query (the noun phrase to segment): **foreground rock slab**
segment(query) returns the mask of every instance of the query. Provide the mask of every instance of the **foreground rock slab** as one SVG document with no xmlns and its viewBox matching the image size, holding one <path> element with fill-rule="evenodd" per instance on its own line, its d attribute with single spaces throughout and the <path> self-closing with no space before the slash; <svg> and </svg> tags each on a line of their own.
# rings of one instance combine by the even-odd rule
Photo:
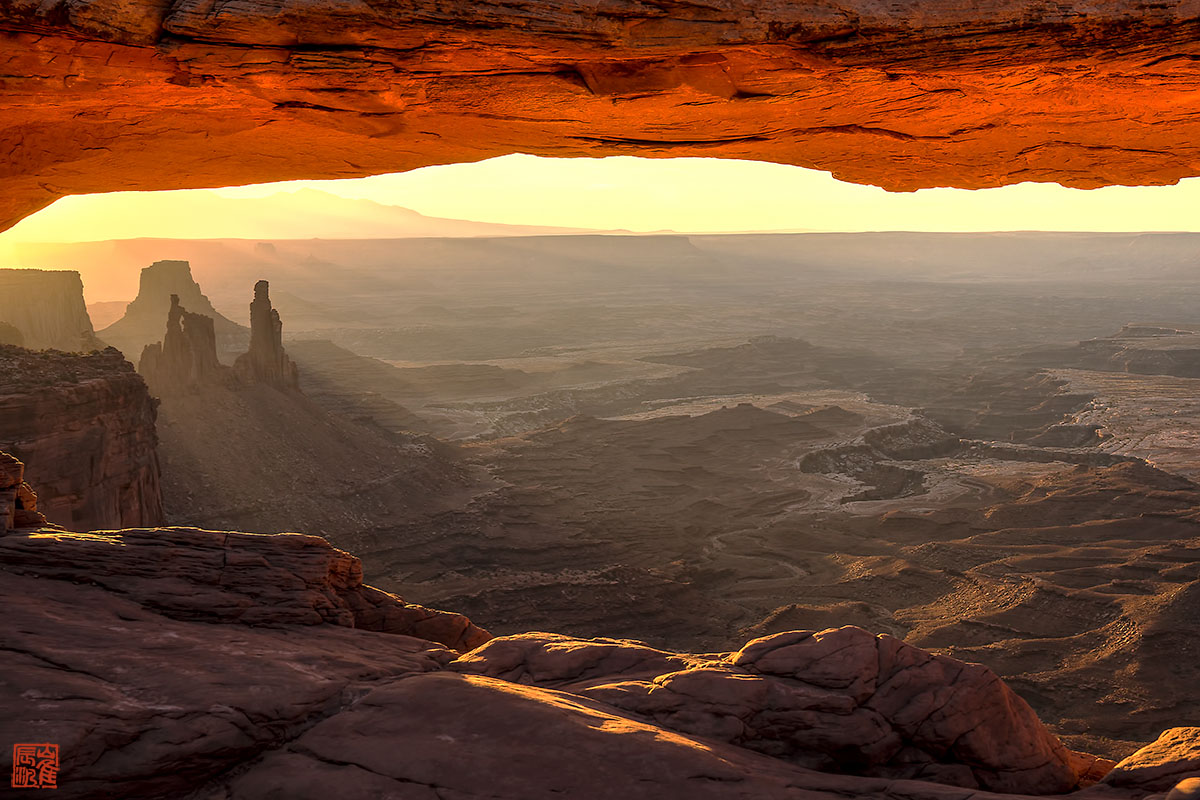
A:
<svg viewBox="0 0 1200 800">
<path fill-rule="evenodd" d="M 1104 779 L 1105 784 L 1117 787 L 1141 787 L 1158 790 L 1176 789 L 1179 784 L 1190 783 L 1190 787 L 1182 787 L 1189 791 L 1200 792 L 1200 727 L 1180 727 L 1165 731 L 1158 739 L 1119 763 Z"/>
<path fill-rule="evenodd" d="M 1031 709 L 987 668 L 924 652 L 889 636 L 875 636 L 860 628 L 848 627 L 823 632 L 797 631 L 756 639 L 734 654 L 684 661 L 646 648 L 615 642 L 595 642 L 541 634 L 496 639 L 456 661 L 451 669 L 561 688 L 601 700 L 658 726 L 734 744 L 815 769 L 897 778 L 924 779 L 974 789 L 1034 793 L 1066 792 L 1078 786 L 1080 776 L 1068 750 L 1041 725 Z"/>
<path fill-rule="evenodd" d="M 985 669 L 931 654 L 853 627 L 759 638 L 733 654 L 677 654 L 622 640 L 582 640 L 542 633 L 494 640 L 460 616 L 424 609 L 362 585 L 357 560 L 315 536 L 263 535 L 166 528 L 75 534 L 51 529 L 19 530 L 0 537 L 0 739 L 59 743 L 62 760 L 57 798 L 271 798 L 390 797 L 436 800 L 570 798 L 726 798 L 1004 800 L 1060 793 L 1094 765 L 1066 752 L 1007 688 Z M 1140 800 L 1151 792 L 1137 777 L 1076 793 L 1077 800 Z M 872 771 L 871 756 L 896 769 L 868 774 L 835 774 L 808 768 Z M 1004 789 L 999 792 L 949 785 L 953 782 Z M 1171 761 L 1170 747 L 1154 763 Z"/>
<path fill-rule="evenodd" d="M 77 534 L 58 531 L 22 531 L 0 539 L 0 560 L 6 573 L 97 585 L 172 619 L 253 625 L 331 625 L 418 636 L 463 652 L 487 641 L 491 636 L 460 615 L 408 604 L 394 595 L 363 584 L 360 560 L 316 537 L 296 534 L 267 535 L 208 531 L 189 528 L 159 528 Z"/>
</svg>

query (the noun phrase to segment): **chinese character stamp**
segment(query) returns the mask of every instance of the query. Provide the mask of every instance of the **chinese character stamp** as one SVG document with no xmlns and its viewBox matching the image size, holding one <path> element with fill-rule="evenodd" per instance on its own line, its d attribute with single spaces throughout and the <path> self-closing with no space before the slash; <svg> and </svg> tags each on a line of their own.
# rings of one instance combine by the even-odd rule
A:
<svg viewBox="0 0 1200 800">
<path fill-rule="evenodd" d="M 33 743 L 29 744 L 13 744 L 13 763 L 12 788 L 57 788 L 57 778 L 59 766 L 59 748 L 57 744 L 43 743 Z"/>
</svg>

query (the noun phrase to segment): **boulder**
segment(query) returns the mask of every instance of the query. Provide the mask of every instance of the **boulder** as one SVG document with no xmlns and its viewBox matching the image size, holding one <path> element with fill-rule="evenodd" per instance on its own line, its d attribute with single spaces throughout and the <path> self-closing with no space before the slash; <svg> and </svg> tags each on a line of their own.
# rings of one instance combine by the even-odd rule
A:
<svg viewBox="0 0 1200 800">
<path fill-rule="evenodd" d="M 1156 741 L 1140 749 L 1119 763 L 1107 774 L 1102 783 L 1109 786 L 1154 791 L 1170 790 L 1186 779 L 1193 778 L 1200 779 L 1200 727 L 1178 727 L 1164 731 Z M 1194 785 L 1180 789 L 1180 793 L 1198 788 Z"/>
<path fill-rule="evenodd" d="M 809 768 L 899 779 L 920 779 L 969 788 L 1018 793 L 1043 794 L 1070 791 L 1094 765 L 1077 759 L 1042 725 L 1029 707 L 988 668 L 929 653 L 893 638 L 850 626 L 821 632 L 793 631 L 756 639 L 733 654 L 683 657 L 656 651 L 638 643 L 578 640 L 543 634 L 498 638 L 453 662 L 451 670 L 560 688 L 601 701 L 660 727 L 737 745 Z"/>
</svg>

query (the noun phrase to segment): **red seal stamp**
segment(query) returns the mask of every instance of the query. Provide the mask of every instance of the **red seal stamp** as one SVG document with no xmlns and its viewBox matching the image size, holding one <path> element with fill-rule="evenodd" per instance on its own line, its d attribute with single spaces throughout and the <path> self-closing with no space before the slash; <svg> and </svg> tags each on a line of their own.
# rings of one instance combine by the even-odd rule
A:
<svg viewBox="0 0 1200 800">
<path fill-rule="evenodd" d="M 13 744 L 13 755 L 12 788 L 57 788 L 57 780 L 59 765 L 59 748 L 57 744 L 43 743 L 30 743 L 26 744 Z"/>
</svg>

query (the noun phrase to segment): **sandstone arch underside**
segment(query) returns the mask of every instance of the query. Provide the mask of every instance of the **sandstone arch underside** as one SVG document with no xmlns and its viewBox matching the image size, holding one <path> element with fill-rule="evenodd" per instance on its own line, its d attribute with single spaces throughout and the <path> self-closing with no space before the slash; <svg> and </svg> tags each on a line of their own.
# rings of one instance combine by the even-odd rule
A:
<svg viewBox="0 0 1200 800">
<path fill-rule="evenodd" d="M 557 156 L 716 156 L 768 160 L 830 170 L 843 179 L 902 191 L 931 186 L 988 187 L 1035 179 L 1086 188 L 1110 184 L 1163 184 L 1200 173 L 1200 0 L 1175 0 L 1146 4 L 1122 0 L 1046 3 L 949 0 L 816 0 L 483 0 L 0 0 L 0 230 L 66 193 L 199 187 L 300 178 L 353 177 L 520 152 Z"/>
</svg>

